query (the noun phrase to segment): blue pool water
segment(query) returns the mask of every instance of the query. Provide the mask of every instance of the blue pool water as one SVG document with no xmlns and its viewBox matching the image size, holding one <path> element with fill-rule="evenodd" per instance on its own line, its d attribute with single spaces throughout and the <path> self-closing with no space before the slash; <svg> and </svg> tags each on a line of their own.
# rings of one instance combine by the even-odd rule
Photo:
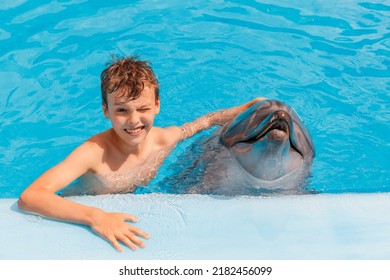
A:
<svg viewBox="0 0 390 280">
<path fill-rule="evenodd" d="M 316 148 L 310 187 L 322 193 L 367 192 L 390 192 L 390 159 L 390 4 L 384 0 L 367 2 L 354 0 L 342 1 L 177 1 L 44 1 L 4 0 L 0 5 L 0 198 L 15 198 L 40 174 L 63 159 L 69 152 L 92 135 L 109 128 L 109 122 L 105 120 L 101 111 L 99 75 L 112 55 L 124 56 L 137 54 L 151 62 L 160 82 L 162 109 L 156 120 L 158 126 L 179 125 L 209 112 L 243 103 L 259 96 L 282 100 L 295 108 L 311 132 Z M 164 191 L 159 182 L 170 175 L 168 165 L 176 160 L 196 137 L 177 147 L 147 190 L 152 191 Z"/>
</svg>

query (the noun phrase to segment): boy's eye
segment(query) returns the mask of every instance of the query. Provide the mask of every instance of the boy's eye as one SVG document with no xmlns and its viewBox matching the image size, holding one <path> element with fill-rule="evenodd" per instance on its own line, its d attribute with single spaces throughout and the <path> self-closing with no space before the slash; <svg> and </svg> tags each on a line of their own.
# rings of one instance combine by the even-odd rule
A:
<svg viewBox="0 0 390 280">
<path fill-rule="evenodd" d="M 150 110 L 150 108 L 140 108 L 139 111 L 142 112 L 146 112 Z"/>
<path fill-rule="evenodd" d="M 119 112 L 126 112 L 126 109 L 122 108 L 117 108 L 116 111 Z"/>
</svg>

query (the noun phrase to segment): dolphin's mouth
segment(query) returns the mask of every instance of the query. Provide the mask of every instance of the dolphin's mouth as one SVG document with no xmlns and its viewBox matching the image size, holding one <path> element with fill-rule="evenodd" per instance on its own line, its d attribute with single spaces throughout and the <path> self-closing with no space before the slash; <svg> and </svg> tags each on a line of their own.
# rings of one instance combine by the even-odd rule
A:
<svg viewBox="0 0 390 280">
<path fill-rule="evenodd" d="M 238 142 L 236 143 L 246 143 L 250 144 L 261 140 L 268 135 L 269 140 L 281 141 L 287 138 L 289 138 L 290 132 L 289 124 L 287 120 L 283 118 L 278 118 L 270 122 L 265 126 L 263 130 L 249 138 Z"/>
<path fill-rule="evenodd" d="M 231 147 L 239 143 L 252 144 L 256 142 L 265 140 L 265 136 L 271 141 L 277 141 L 281 142 L 289 140 L 290 144 L 290 147 L 303 157 L 303 154 L 301 150 L 297 148 L 293 130 L 294 128 L 293 122 L 291 117 L 286 111 L 282 110 L 278 110 L 273 112 L 270 114 L 258 124 L 253 126 L 250 130 L 243 133 L 237 133 L 227 141 L 224 138 L 222 141 L 226 146 Z M 258 120 L 253 123 L 257 123 L 260 121 Z M 240 131 L 235 130 L 236 133 Z M 224 137 L 229 136 L 225 134 Z M 237 124 L 236 127 L 240 127 Z"/>
</svg>

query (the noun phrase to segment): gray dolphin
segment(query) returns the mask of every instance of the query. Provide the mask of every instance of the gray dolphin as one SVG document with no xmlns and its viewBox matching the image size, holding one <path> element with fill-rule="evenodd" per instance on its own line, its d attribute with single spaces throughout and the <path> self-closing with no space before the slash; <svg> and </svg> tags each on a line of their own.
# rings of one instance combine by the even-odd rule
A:
<svg viewBox="0 0 390 280">
<path fill-rule="evenodd" d="M 264 100 L 253 105 L 219 130 L 209 138 L 198 139 L 173 167 L 175 171 L 173 176 L 163 181 L 164 186 L 170 186 L 173 193 L 192 193 L 234 195 L 266 195 L 271 193 L 284 194 L 291 194 L 304 193 L 308 191 L 305 187 L 305 182 L 310 173 L 311 165 L 315 154 L 313 142 L 309 132 L 295 111 L 289 106 L 279 101 L 273 100 Z"/>
</svg>

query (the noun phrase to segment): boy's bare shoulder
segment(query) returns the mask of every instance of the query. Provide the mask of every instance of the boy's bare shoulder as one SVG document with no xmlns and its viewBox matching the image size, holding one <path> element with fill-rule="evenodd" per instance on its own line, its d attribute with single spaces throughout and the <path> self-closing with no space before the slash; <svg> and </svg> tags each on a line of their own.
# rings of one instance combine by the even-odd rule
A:
<svg viewBox="0 0 390 280">
<path fill-rule="evenodd" d="M 154 128 L 154 132 L 157 145 L 159 145 L 164 148 L 164 147 L 168 147 L 177 144 L 182 138 L 182 130 L 177 126 L 172 126 L 163 128 L 155 127 Z"/>
<path fill-rule="evenodd" d="M 84 142 L 73 151 L 69 156 L 70 159 L 75 158 L 79 161 L 81 161 L 88 165 L 91 169 L 97 162 L 99 162 L 103 155 L 104 151 L 108 145 L 108 139 L 107 132 L 103 132 L 93 136 Z"/>
<path fill-rule="evenodd" d="M 90 138 L 74 149 L 64 161 L 65 166 L 72 168 L 77 168 L 82 171 L 82 173 L 89 171 L 96 172 L 100 172 L 104 166 L 104 159 L 107 155 L 112 153 L 113 149 L 112 139 L 110 129 L 101 133 L 95 135 Z"/>
<path fill-rule="evenodd" d="M 110 135 L 109 130 L 106 131 L 102 132 L 95 135 L 90 138 L 83 143 L 83 146 L 84 144 L 87 149 L 87 147 L 96 151 L 97 150 L 103 150 L 109 145 L 110 141 Z"/>
</svg>

